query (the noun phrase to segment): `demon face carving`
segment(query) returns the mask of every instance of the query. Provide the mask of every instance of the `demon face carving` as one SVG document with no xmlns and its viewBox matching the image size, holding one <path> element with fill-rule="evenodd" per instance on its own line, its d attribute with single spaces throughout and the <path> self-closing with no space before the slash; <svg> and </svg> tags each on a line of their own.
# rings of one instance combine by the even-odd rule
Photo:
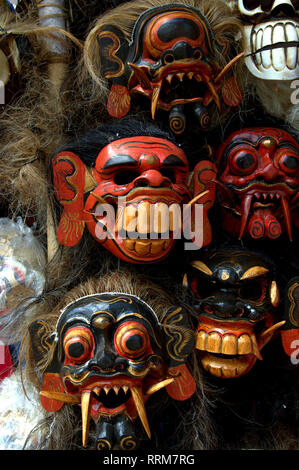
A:
<svg viewBox="0 0 299 470">
<path fill-rule="evenodd" d="M 143 12 L 133 26 L 130 43 L 126 41 L 122 32 L 114 26 L 104 24 L 99 33 L 99 48 L 101 55 L 101 69 L 103 76 L 109 80 L 111 84 L 107 108 L 110 115 L 118 118 L 127 114 L 131 106 L 131 97 L 142 95 L 151 101 L 151 117 L 155 118 L 156 110 L 168 111 L 169 115 L 169 126 L 175 134 L 184 133 L 186 122 L 185 109 L 191 107 L 193 118 L 197 119 L 202 129 L 208 129 L 210 124 L 209 107 L 214 103 L 220 110 L 221 106 L 220 93 L 227 106 L 237 106 L 241 100 L 240 90 L 232 77 L 224 82 L 224 77 L 231 66 L 224 69 L 219 62 L 219 56 L 224 57 L 227 51 L 227 43 L 219 44 L 215 39 L 211 26 L 203 14 L 198 10 L 189 6 L 177 4 L 166 4 Z"/>
<path fill-rule="evenodd" d="M 58 241 L 63 245 L 74 246 L 82 236 L 85 224 L 93 237 L 107 249 L 124 261 L 139 263 L 155 262 L 166 257 L 174 246 L 175 240 L 181 232 L 181 209 L 184 203 L 190 202 L 191 197 L 187 185 L 188 163 L 184 152 L 171 142 L 160 138 L 136 136 L 117 140 L 106 146 L 98 153 L 93 169 L 84 164 L 78 156 L 69 152 L 62 152 L 53 159 L 53 168 L 54 184 L 57 198 L 64 208 L 57 233 Z"/>
<path fill-rule="evenodd" d="M 246 235 L 255 239 L 262 238 L 275 239 L 285 232 L 292 241 L 292 224 L 296 223 L 299 177 L 299 144 L 289 133 L 279 129 L 265 128 L 249 128 L 232 133 L 220 147 L 217 153 L 217 159 L 219 167 L 218 177 L 228 190 L 223 192 L 221 204 L 223 215 L 223 227 L 229 233 L 240 238 Z"/>
<path fill-rule="evenodd" d="M 81 405 L 83 446 L 87 445 L 90 417 L 94 420 L 96 427 L 98 450 L 111 449 L 116 443 L 124 450 L 134 449 L 137 443 L 134 427 L 134 420 L 139 417 L 148 437 L 151 435 L 145 404 L 152 394 L 165 387 L 169 395 L 176 400 L 185 400 L 195 392 L 195 383 L 186 366 L 185 362 L 194 345 L 193 333 L 189 326 L 185 312 L 181 308 L 171 307 L 160 325 L 157 315 L 151 307 L 136 296 L 123 293 L 108 292 L 85 296 L 73 301 L 63 309 L 57 323 L 52 358 L 44 371 L 41 398 L 42 406 L 49 411 L 58 411 L 66 403 Z M 33 323 L 30 330 L 36 362 L 39 366 L 47 360 L 49 344 L 49 328 L 45 322 L 39 321 Z"/>
<path fill-rule="evenodd" d="M 298 3 L 296 0 L 271 0 L 268 2 L 249 0 L 238 0 L 238 8 L 244 21 L 243 38 L 244 42 L 245 62 L 248 69 L 255 76 L 267 80 L 293 80 L 299 76 L 298 46 L 299 42 Z"/>
<path fill-rule="evenodd" d="M 199 259 L 192 262 L 188 276 L 188 284 L 199 301 L 196 308 L 198 316 L 198 328 L 196 348 L 200 351 L 200 359 L 204 369 L 214 376 L 222 378 L 236 378 L 248 373 L 254 365 L 257 359 L 261 359 L 261 350 L 273 337 L 278 330 L 285 322 L 277 322 L 276 316 L 279 303 L 279 290 L 273 274 L 273 268 L 267 260 L 250 252 L 242 251 L 224 250 L 226 251 L 208 251 Z"/>
</svg>

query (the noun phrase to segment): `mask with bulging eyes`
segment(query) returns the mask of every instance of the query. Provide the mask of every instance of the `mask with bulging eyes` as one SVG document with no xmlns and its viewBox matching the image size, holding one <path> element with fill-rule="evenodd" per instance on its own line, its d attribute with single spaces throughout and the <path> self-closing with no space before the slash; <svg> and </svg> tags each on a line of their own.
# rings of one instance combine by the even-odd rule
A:
<svg viewBox="0 0 299 470">
<path fill-rule="evenodd" d="M 164 388 L 174 400 L 185 400 L 193 395 L 195 388 L 195 382 L 185 363 L 194 346 L 194 334 L 189 324 L 186 312 L 181 307 L 171 307 L 160 323 L 156 314 L 150 306 L 136 296 L 123 293 L 106 292 L 78 298 L 63 309 L 57 323 L 54 340 L 46 321 L 37 321 L 30 326 L 30 333 L 36 365 L 43 371 L 43 383 L 41 395 L 41 404 L 46 410 L 54 412 L 59 411 L 65 403 L 81 405 L 83 447 L 87 446 L 90 418 L 96 423 L 97 450 L 110 450 L 116 443 L 122 450 L 130 450 L 135 448 L 138 442 L 133 422 L 139 417 L 147 436 L 152 437 L 145 406 L 151 395 Z"/>
<path fill-rule="evenodd" d="M 222 379 L 239 377 L 248 373 L 252 368 L 258 359 L 262 359 L 261 350 L 267 343 L 273 339 L 281 327 L 285 324 L 284 320 L 278 321 L 278 309 L 280 298 L 278 285 L 274 277 L 273 268 L 267 259 L 250 252 L 231 250 L 222 251 L 208 251 L 200 257 L 191 262 L 191 266 L 185 277 L 185 285 L 191 288 L 197 300 L 195 309 L 198 316 L 197 336 L 196 347 L 199 351 L 200 359 L 205 370 L 211 374 Z"/>
<path fill-rule="evenodd" d="M 299 36 L 298 10 L 299 4 L 297 0 L 272 0 L 268 1 L 258 0 L 238 0 L 237 3 L 239 12 L 244 22 L 243 37 L 244 43 L 245 63 L 249 71 L 256 77 L 266 80 L 292 80 L 299 77 L 299 60 L 298 56 Z"/>
<path fill-rule="evenodd" d="M 60 243 L 67 246 L 74 246 L 82 237 L 85 225 L 93 237 L 107 249 L 122 260 L 133 263 L 151 263 L 165 259 L 173 248 L 182 231 L 182 213 L 183 205 L 193 199 L 187 185 L 189 167 L 187 159 L 182 149 L 165 139 L 145 136 L 137 136 L 116 140 L 105 146 L 99 153 L 92 168 L 84 164 L 78 156 L 70 152 L 62 152 L 52 159 L 53 176 L 56 197 L 64 208 L 58 228 L 57 237 Z"/>
<path fill-rule="evenodd" d="M 265 238 L 276 239 L 285 233 L 291 241 L 293 239 L 292 230 L 298 226 L 296 215 L 298 211 L 299 165 L 299 144 L 289 133 L 281 129 L 265 128 L 247 128 L 233 133 L 222 143 L 217 152 L 218 172 L 218 179 L 221 185 L 219 191 L 222 216 L 222 226 L 226 232 L 240 239 L 245 236 L 257 239 Z"/>
</svg>

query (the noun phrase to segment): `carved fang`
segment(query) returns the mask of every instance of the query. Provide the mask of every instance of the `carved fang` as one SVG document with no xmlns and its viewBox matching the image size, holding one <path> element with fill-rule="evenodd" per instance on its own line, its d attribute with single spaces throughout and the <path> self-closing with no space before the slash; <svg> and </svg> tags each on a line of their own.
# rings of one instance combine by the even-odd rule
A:
<svg viewBox="0 0 299 470">
<path fill-rule="evenodd" d="M 83 447 L 86 447 L 88 438 L 89 430 L 90 416 L 91 394 L 91 390 L 89 390 L 83 392 L 81 398 L 81 403 L 82 425 L 82 443 Z"/>
<path fill-rule="evenodd" d="M 153 89 L 153 91 L 151 103 L 151 111 L 152 119 L 156 118 L 155 117 L 155 114 L 158 102 L 161 89 L 161 85 L 157 86 Z"/>
<path fill-rule="evenodd" d="M 148 421 L 146 412 L 143 399 L 142 392 L 140 387 L 133 387 L 132 389 L 131 387 L 131 392 L 133 400 L 140 419 L 148 437 L 151 438 L 151 434 Z"/>
<path fill-rule="evenodd" d="M 242 238 L 246 227 L 249 214 L 251 205 L 252 197 L 252 195 L 248 195 L 243 199 L 242 208 L 242 215 L 240 231 L 239 236 L 239 240 Z"/>
<path fill-rule="evenodd" d="M 291 219 L 288 201 L 283 197 L 282 196 L 281 203 L 282 209 L 284 216 L 285 223 L 287 231 L 289 238 L 290 241 L 292 241 L 292 236 Z"/>
<path fill-rule="evenodd" d="M 151 395 L 156 392 L 174 382 L 175 380 L 174 378 L 170 378 L 151 386 L 146 392 L 146 395 Z"/>
</svg>

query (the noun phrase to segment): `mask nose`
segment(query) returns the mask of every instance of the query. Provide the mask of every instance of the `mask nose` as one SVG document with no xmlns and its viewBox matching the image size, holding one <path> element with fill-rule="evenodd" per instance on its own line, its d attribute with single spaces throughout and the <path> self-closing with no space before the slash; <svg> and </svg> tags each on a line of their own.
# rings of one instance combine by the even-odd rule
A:
<svg viewBox="0 0 299 470">
<path fill-rule="evenodd" d="M 163 176 L 159 171 L 155 170 L 151 169 L 153 170 L 147 170 L 134 181 L 134 186 L 137 187 L 169 187 L 171 184 L 171 180 L 168 178 Z"/>
</svg>

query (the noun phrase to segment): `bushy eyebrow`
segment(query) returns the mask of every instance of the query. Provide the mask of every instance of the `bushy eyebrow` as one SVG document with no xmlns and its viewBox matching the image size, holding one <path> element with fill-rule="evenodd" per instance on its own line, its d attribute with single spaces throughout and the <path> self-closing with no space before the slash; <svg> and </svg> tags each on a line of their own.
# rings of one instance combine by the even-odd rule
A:
<svg viewBox="0 0 299 470">
<path fill-rule="evenodd" d="M 128 155 L 122 154 L 117 154 L 108 159 L 102 169 L 104 170 L 113 168 L 117 166 L 121 166 L 124 165 L 133 167 L 137 167 L 138 163 L 135 159 Z"/>
</svg>

